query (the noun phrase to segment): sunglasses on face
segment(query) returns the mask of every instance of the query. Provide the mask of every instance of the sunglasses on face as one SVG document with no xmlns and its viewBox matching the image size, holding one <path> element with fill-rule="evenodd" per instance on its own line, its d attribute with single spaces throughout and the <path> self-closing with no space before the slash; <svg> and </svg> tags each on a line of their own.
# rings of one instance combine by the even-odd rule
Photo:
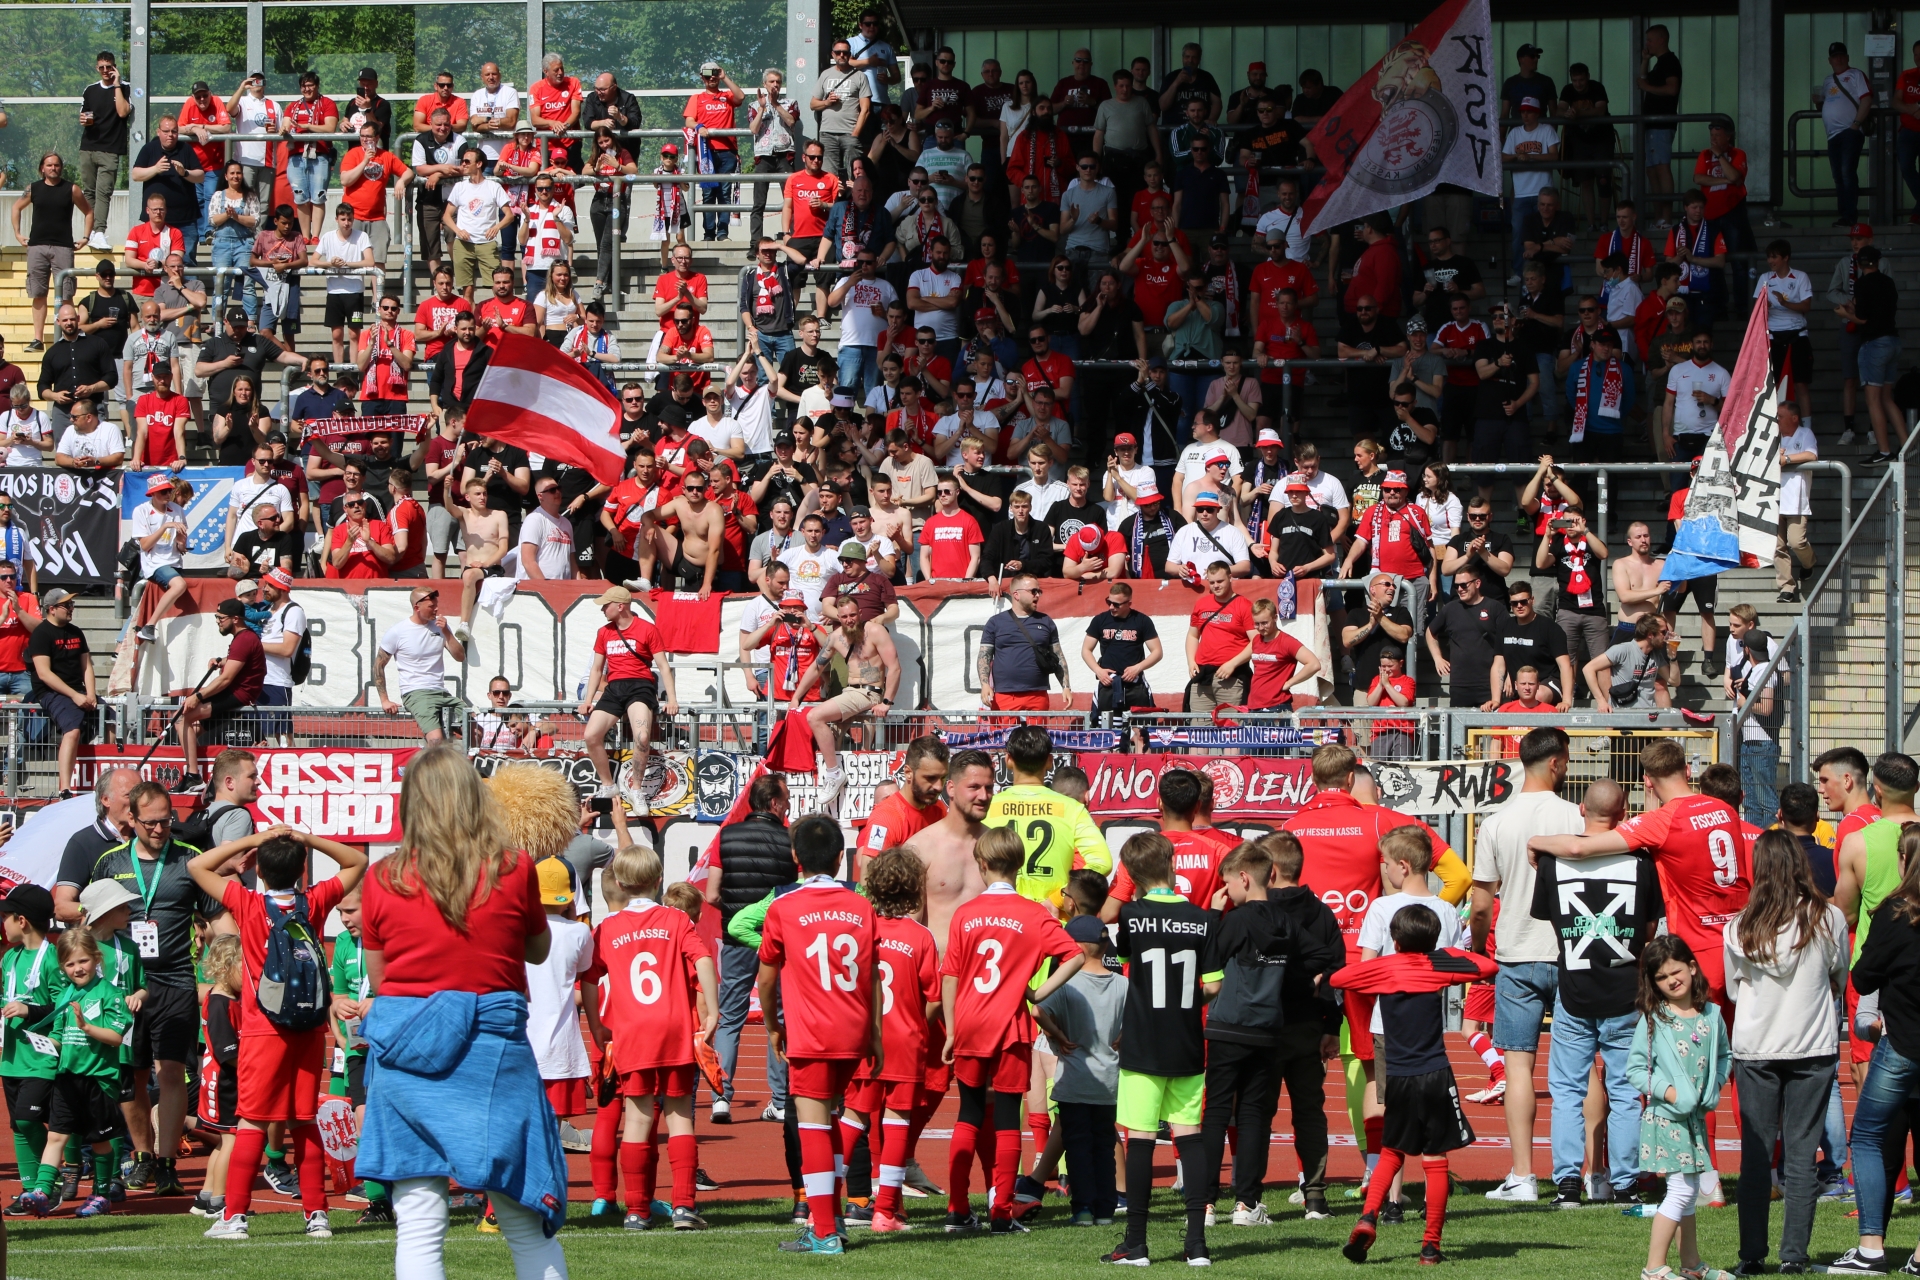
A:
<svg viewBox="0 0 1920 1280">
<path fill-rule="evenodd" d="M 489 697 L 503 698 L 511 696 L 511 690 L 495 688 L 488 691 Z"/>
</svg>

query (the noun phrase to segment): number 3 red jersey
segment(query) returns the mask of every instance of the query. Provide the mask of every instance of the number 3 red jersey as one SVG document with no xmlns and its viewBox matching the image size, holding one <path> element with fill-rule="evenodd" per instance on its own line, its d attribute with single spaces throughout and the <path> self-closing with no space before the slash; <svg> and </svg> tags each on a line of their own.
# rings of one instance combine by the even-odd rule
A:
<svg viewBox="0 0 1920 1280">
<path fill-rule="evenodd" d="M 875 917 L 869 901 L 827 876 L 815 876 L 774 899 L 763 924 L 760 960 L 783 970 L 780 990 L 787 1056 L 806 1059 L 864 1059 L 871 1053 Z"/>
<path fill-rule="evenodd" d="M 934 936 L 924 925 L 910 918 L 878 917 L 875 926 L 875 952 L 881 990 L 884 1061 L 879 1079 L 891 1082 L 919 1082 L 925 1074 L 930 1038 L 926 1007 L 929 1002 L 937 1003 L 941 996 L 939 957 Z M 860 1078 L 871 1078 L 864 1069 Z"/>
<path fill-rule="evenodd" d="M 637 899 L 603 921 L 595 932 L 594 963 L 581 977 L 583 984 L 607 978 L 602 1020 L 612 1034 L 611 1050 L 616 1070 L 623 1074 L 639 1070 L 692 1064 L 696 1060 L 693 1040 L 696 1024 L 690 994 L 697 960 L 711 954 L 686 913 L 643 899 Z"/>
<path fill-rule="evenodd" d="M 1633 848 L 1651 849 L 1665 902 L 1669 930 L 1689 944 L 1708 983 L 1717 992 L 1724 991 L 1724 925 L 1747 905 L 1751 887 L 1751 863 L 1737 813 L 1721 800 L 1689 794 L 1622 823 L 1614 829 Z"/>
<path fill-rule="evenodd" d="M 954 1009 L 955 1054 L 990 1058 L 1009 1045 L 1032 1043 L 1035 1028 L 1024 1003 L 1028 985 L 1047 957 L 1062 961 L 1081 954 L 1050 908 L 1019 895 L 1011 884 L 999 881 L 959 908 L 953 916 L 941 974 L 958 978 Z"/>
</svg>

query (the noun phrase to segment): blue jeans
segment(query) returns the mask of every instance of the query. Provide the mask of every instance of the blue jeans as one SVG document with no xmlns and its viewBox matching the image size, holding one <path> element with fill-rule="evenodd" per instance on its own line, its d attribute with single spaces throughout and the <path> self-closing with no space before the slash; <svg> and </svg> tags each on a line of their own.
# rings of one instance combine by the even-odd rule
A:
<svg viewBox="0 0 1920 1280">
<path fill-rule="evenodd" d="M 1547 1071 L 1552 1098 L 1551 1139 L 1554 1181 L 1581 1176 L 1586 1132 L 1581 1108 L 1590 1084 L 1590 1072 L 1596 1052 L 1600 1057 L 1608 1100 L 1607 1141 L 1610 1182 L 1618 1190 L 1629 1190 L 1637 1180 L 1640 1131 L 1640 1097 L 1638 1088 L 1627 1079 L 1626 1066 L 1638 1016 L 1632 1012 L 1609 1018 L 1578 1017 L 1567 1012 L 1556 993 Z"/>
<path fill-rule="evenodd" d="M 331 164 L 330 158 L 319 155 L 290 156 L 287 163 L 287 176 L 295 204 L 325 204 Z"/>
<path fill-rule="evenodd" d="M 713 1045 L 726 1076 L 725 1099 L 732 1100 L 741 1032 L 746 1023 L 759 966 L 757 949 L 725 943 L 721 946 L 720 1009 Z M 783 1099 L 787 1091 L 787 1065 L 769 1046 L 767 1052 L 767 1073 L 771 1099 Z"/>
<path fill-rule="evenodd" d="M 1848 1157 L 1847 1131 L 1837 1072 L 1829 1097 L 1817 1171 L 1818 1179 L 1823 1185 L 1841 1177 Z M 1836 999 L 1836 1014 L 1839 1014 L 1841 1002 Z"/>
<path fill-rule="evenodd" d="M 1556 378 L 1554 372 L 1555 357 L 1552 353 L 1536 352 L 1535 356 L 1540 382 L 1539 392 L 1532 403 L 1535 408 L 1532 414 L 1533 420 L 1550 423 L 1558 421 L 1562 408 L 1561 384 Z"/>
<path fill-rule="evenodd" d="M 879 382 L 877 348 L 841 344 L 837 353 L 839 385 L 852 388 L 857 402 L 863 402 L 868 391 Z"/>
<path fill-rule="evenodd" d="M 791 333 L 779 334 L 769 334 L 760 330 L 756 335 L 760 353 L 777 367 L 787 353 L 795 349 L 796 341 Z"/>
<path fill-rule="evenodd" d="M 1830 138 L 1828 144 L 1828 155 L 1831 172 L 1838 195 L 1838 222 L 1852 224 L 1857 221 L 1860 192 L 1859 165 L 1865 139 L 1864 134 L 1858 129 L 1848 128 Z"/>
<path fill-rule="evenodd" d="M 1897 135 L 1898 144 L 1897 157 L 1898 171 L 1914 200 L 1916 207 L 1920 207 L 1920 131 L 1900 128 Z"/>
<path fill-rule="evenodd" d="M 192 232 L 196 242 L 205 241 L 212 234 L 209 222 L 209 206 L 212 195 L 218 190 L 220 183 L 220 174 L 209 170 L 195 190 L 200 214 Z M 187 265 L 196 265 L 190 252 L 186 259 Z"/>
<path fill-rule="evenodd" d="M 726 240 L 731 213 L 702 213 L 703 238 L 707 240 Z M 724 183 L 699 183 L 701 205 L 731 203 L 732 185 Z M 713 172 L 720 174 L 737 172 L 740 166 L 737 152 L 716 148 L 712 150 Z"/>
<path fill-rule="evenodd" d="M 242 274 L 221 279 L 210 292 L 224 303 L 240 299 L 251 323 L 257 320 L 260 301 L 257 279 L 249 267 L 251 238 L 222 227 L 215 229 L 211 237 L 212 264 L 215 269 L 238 268 Z"/>
<path fill-rule="evenodd" d="M 1190 438 L 1189 428 L 1196 411 L 1204 406 L 1207 386 L 1214 378 L 1214 373 L 1208 370 L 1192 371 L 1171 370 L 1169 379 L 1170 387 L 1179 397 L 1182 405 L 1180 424 L 1182 438 Z"/>
<path fill-rule="evenodd" d="M 1891 1207 L 1893 1175 L 1904 1160 L 1905 1137 L 1895 1149 L 1882 1153 L 1889 1129 L 1903 1131 L 1907 1123 L 1901 1113 L 1910 1109 L 1920 1088 L 1920 1064 L 1905 1058 L 1884 1035 L 1872 1053 L 1868 1074 L 1858 1093 L 1851 1136 L 1859 1234 L 1884 1236 Z"/>
<path fill-rule="evenodd" d="M 1743 793 L 1743 816 L 1756 826 L 1763 828 L 1775 822 L 1779 805 L 1777 779 L 1780 750 L 1778 743 L 1772 740 L 1742 740 L 1739 752 L 1739 771 Z"/>
</svg>

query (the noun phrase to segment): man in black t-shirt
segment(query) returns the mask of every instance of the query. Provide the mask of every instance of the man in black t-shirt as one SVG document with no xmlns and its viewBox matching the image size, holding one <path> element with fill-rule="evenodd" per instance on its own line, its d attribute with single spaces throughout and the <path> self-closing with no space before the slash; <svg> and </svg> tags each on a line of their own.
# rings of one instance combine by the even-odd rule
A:
<svg viewBox="0 0 1920 1280">
<path fill-rule="evenodd" d="M 288 519 L 273 504 L 261 504 L 254 513 L 255 528 L 237 537 L 227 558 L 229 576 L 239 578 L 258 577 L 276 568 L 294 575 L 301 544 L 300 532 L 288 527 Z"/>
<path fill-rule="evenodd" d="M 1442 576 L 1451 576 L 1470 563 L 1481 572 L 1483 592 L 1488 599 L 1503 606 L 1508 604 L 1509 590 L 1506 580 L 1514 565 L 1514 547 L 1510 538 L 1493 527 L 1491 505 L 1486 498 L 1477 496 L 1469 502 L 1465 515 L 1465 523 L 1442 553 Z"/>
<path fill-rule="evenodd" d="M 1494 697 L 1503 702 L 1512 697 L 1512 676 L 1522 666 L 1531 665 L 1541 673 L 1540 698 L 1564 708 L 1570 707 L 1574 673 L 1567 647 L 1567 636 L 1558 624 L 1537 614 L 1531 583 L 1523 578 L 1511 585 L 1508 602 L 1509 619 L 1497 636 L 1499 651 L 1493 673 Z"/>
<path fill-rule="evenodd" d="M 1536 196 L 1535 207 L 1525 213 L 1522 225 L 1522 237 L 1525 260 L 1540 262 L 1546 269 L 1546 281 L 1549 286 L 1561 291 L 1571 288 L 1570 272 L 1561 266 L 1563 256 L 1571 253 L 1576 229 L 1571 215 L 1561 208 L 1557 191 L 1549 186 Z"/>
<path fill-rule="evenodd" d="M 1197 98 L 1205 104 L 1205 119 L 1210 122 L 1219 120 L 1223 104 L 1220 87 L 1212 74 L 1201 67 L 1202 47 L 1195 43 L 1187 43 L 1181 48 L 1181 68 L 1163 78 L 1159 98 L 1162 126 L 1171 128 L 1182 124 L 1187 118 L 1186 102 Z"/>
<path fill-rule="evenodd" d="M 1346 375 L 1349 427 L 1355 438 L 1370 436 L 1379 439 L 1390 435 L 1396 420 L 1387 389 L 1393 365 L 1407 350 L 1407 340 L 1400 320 L 1379 315 L 1379 301 L 1368 295 L 1355 300 L 1354 312 L 1342 318 L 1337 340 L 1337 355 L 1341 360 L 1356 362 Z"/>
<path fill-rule="evenodd" d="M 1645 31 L 1640 65 L 1649 69 L 1634 82 L 1642 92 L 1640 112 L 1645 115 L 1672 115 L 1678 111 L 1682 80 L 1682 65 L 1669 48 L 1669 29 L 1663 24 L 1653 24 Z M 1644 127 L 1647 186 L 1650 195 L 1645 212 L 1647 217 L 1672 215 L 1672 203 L 1669 198 L 1675 189 L 1671 162 L 1676 124 L 1656 124 Z"/>
<path fill-rule="evenodd" d="M 1509 620 L 1506 610 L 1484 598 L 1478 569 L 1465 565 L 1455 576 L 1455 596 L 1442 605 L 1427 627 L 1427 646 L 1439 673 L 1449 680 L 1450 706 L 1492 710 L 1496 704 L 1491 679 L 1497 651 L 1497 636 Z"/>
<path fill-rule="evenodd" d="M 749 477 L 747 487 L 754 503 L 763 510 L 769 509 L 774 502 L 784 499 L 798 512 L 810 491 L 818 487 L 820 480 L 818 473 L 811 463 L 794 461 L 795 437 L 791 431 L 780 430 L 772 434 L 773 457 L 756 465 Z"/>
<path fill-rule="evenodd" d="M 1154 702 L 1143 673 L 1158 663 L 1164 654 L 1152 617 L 1131 609 L 1132 589 L 1125 581 L 1109 582 L 1106 597 L 1109 612 L 1089 620 L 1081 651 L 1082 659 L 1093 675 L 1095 687 L 1093 709 L 1098 712 L 1138 706 L 1151 707 Z"/>
<path fill-rule="evenodd" d="M 248 377 L 254 384 L 256 396 L 263 385 L 263 371 L 270 362 L 303 369 L 306 360 L 297 353 L 286 351 L 268 335 L 252 331 L 246 312 L 240 306 L 230 306 L 224 314 L 225 332 L 215 337 L 203 347 L 194 369 L 195 376 L 206 379 L 208 399 L 214 412 L 227 413 L 233 384 L 242 377 Z"/>
<path fill-rule="evenodd" d="M 64 792 L 72 788 L 75 757 L 82 740 L 88 736 L 96 700 L 95 675 L 85 632 L 73 623 L 75 596 L 70 590 L 54 587 L 40 595 L 44 620 L 29 636 L 25 652 L 31 687 L 40 705 L 60 736 L 58 752 L 60 789 Z"/>
<path fill-rule="evenodd" d="M 532 487 L 531 462 L 527 451 L 493 438 L 481 436 L 478 447 L 470 448 L 465 455 L 456 480 L 455 492 L 463 492 L 468 476 L 479 476 L 487 482 L 489 508 L 507 513 L 512 531 L 516 533 Z"/>
<path fill-rule="evenodd" d="M 1413 632 L 1413 619 L 1405 607 L 1394 602 L 1396 594 L 1395 578 L 1386 574 L 1375 574 L 1369 582 L 1365 612 L 1356 622 L 1343 628 L 1342 643 L 1352 659 L 1356 695 L 1363 695 L 1379 671 L 1379 657 L 1382 650 L 1390 646 L 1402 655 Z"/>
<path fill-rule="evenodd" d="M 1540 392 L 1540 375 L 1531 356 L 1514 340 L 1510 312 L 1505 303 L 1498 303 L 1491 309 L 1493 340 L 1479 343 L 1472 352 L 1476 371 L 1480 378 L 1471 453 L 1473 463 L 1523 463 L 1528 460 L 1529 438 L 1526 407 Z M 1492 474 L 1485 474 L 1479 484 L 1480 496 L 1490 500 L 1493 491 Z"/>
<path fill-rule="evenodd" d="M 1521 100 L 1528 98 L 1537 99 L 1540 104 L 1550 104 L 1556 99 L 1556 89 L 1552 78 L 1539 72 L 1539 63 L 1543 52 L 1539 46 L 1526 42 L 1516 52 L 1516 61 L 1520 71 L 1504 81 L 1501 92 L 1501 119 L 1506 120 L 1518 119 Z"/>
<path fill-rule="evenodd" d="M 820 346 L 820 321 L 808 315 L 796 324 L 795 335 L 799 343 L 784 355 L 777 371 L 774 391 L 781 415 L 792 415 L 798 412 L 801 394 L 812 387 L 821 386 L 831 389 L 837 382 L 837 361 Z"/>
<path fill-rule="evenodd" d="M 1298 578 L 1318 578 L 1332 567 L 1336 555 L 1332 537 L 1334 514 L 1326 508 L 1309 506 L 1307 500 L 1311 486 L 1297 476 L 1285 484 L 1286 505 L 1278 507 L 1268 516 L 1265 529 L 1260 535 L 1271 547 L 1271 563 L 1277 577 L 1290 571 Z"/>
<path fill-rule="evenodd" d="M 86 247 L 96 250 L 111 250 L 103 211 L 110 209 L 120 170 L 128 153 L 132 110 L 131 88 L 121 79 L 114 54 L 102 50 L 97 56 L 96 67 L 101 79 L 82 90 L 80 112 L 81 126 L 78 180 L 99 220 Z"/>
<path fill-rule="evenodd" d="M 1435 226 L 1427 232 L 1427 252 L 1421 270 L 1421 282 L 1414 292 L 1413 301 L 1421 310 L 1430 334 L 1436 334 L 1453 319 L 1451 299 L 1464 295 L 1471 301 L 1486 296 L 1484 280 L 1476 263 L 1468 255 L 1456 253 L 1448 228 Z"/>
</svg>

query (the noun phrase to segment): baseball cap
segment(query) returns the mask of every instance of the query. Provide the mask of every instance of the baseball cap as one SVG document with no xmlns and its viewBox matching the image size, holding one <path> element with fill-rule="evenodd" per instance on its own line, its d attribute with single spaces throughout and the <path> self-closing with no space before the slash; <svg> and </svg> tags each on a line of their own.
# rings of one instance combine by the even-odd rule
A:
<svg viewBox="0 0 1920 1280">
<path fill-rule="evenodd" d="M 1516 52 L 1516 57 L 1541 57 L 1544 51 L 1535 44 L 1528 43 L 1522 45 Z"/>
<path fill-rule="evenodd" d="M 363 67 L 359 72 L 357 78 L 360 81 L 372 81 L 377 83 L 379 77 L 377 71 L 371 67 Z"/>
<path fill-rule="evenodd" d="M 627 588 L 620 586 L 611 586 L 595 599 L 595 605 L 618 604 L 630 604 L 633 599 L 633 595 Z"/>
<path fill-rule="evenodd" d="M 1264 61 L 1253 61 L 1248 64 L 1248 68 L 1249 73 L 1257 71 L 1264 72 L 1268 69 Z"/>
<path fill-rule="evenodd" d="M 990 306 L 983 306 L 976 311 L 975 316 L 976 322 L 991 321 L 997 321 L 998 315 L 994 308 Z"/>
<path fill-rule="evenodd" d="M 1121 445 L 1138 445 L 1138 439 L 1135 434 L 1128 432 L 1123 432 L 1118 434 L 1114 437 L 1113 444 L 1117 447 Z"/>
<path fill-rule="evenodd" d="M 853 407 L 854 401 L 850 389 L 842 387 L 836 389 L 830 400 L 831 407 L 836 408 Z"/>
<path fill-rule="evenodd" d="M 1144 480 L 1136 487 L 1135 504 L 1141 506 L 1162 500 L 1156 483 L 1150 480 Z"/>
<path fill-rule="evenodd" d="M 1147 367 L 1150 369 L 1165 369 L 1167 364 L 1164 358 L 1158 355 L 1148 358 Z"/>
<path fill-rule="evenodd" d="M 849 539 L 839 546 L 838 556 L 842 561 L 851 560 L 863 562 L 868 558 L 868 550 L 863 544 L 856 540 Z"/>
<path fill-rule="evenodd" d="M 1841 41 L 1835 41 L 1829 44 L 1828 53 L 1828 57 L 1837 56 L 1846 56 L 1849 52 L 1847 45 Z"/>
<path fill-rule="evenodd" d="M 795 442 L 794 434 L 790 431 L 778 431 L 773 434 L 772 442 L 775 447 L 784 446 L 793 446 Z"/>
<path fill-rule="evenodd" d="M 216 608 L 216 613 L 225 616 L 243 619 L 246 615 L 246 606 L 236 598 L 220 601 Z"/>
<path fill-rule="evenodd" d="M 51 921 L 54 911 L 52 895 L 47 889 L 32 883 L 24 883 L 14 887 L 4 898 L 0 898 L 0 914 L 17 914 L 25 917 L 44 929 Z"/>
<path fill-rule="evenodd" d="M 146 488 L 146 493 L 151 494 L 165 490 L 172 490 L 172 480 L 169 475 L 163 473 L 156 475 L 149 479 Z"/>
<path fill-rule="evenodd" d="M 1382 488 L 1399 488 L 1404 489 L 1408 487 L 1408 483 L 1405 473 L 1397 470 L 1387 472 L 1382 482 Z"/>
<path fill-rule="evenodd" d="M 76 598 L 74 592 L 59 587 L 54 587 L 40 594 L 40 602 L 43 609 L 49 609 L 72 601 Z"/>
<path fill-rule="evenodd" d="M 1069 937 L 1077 943 L 1089 943 L 1101 941 L 1106 935 L 1106 926 L 1094 915 L 1077 916 L 1066 922 L 1065 928 Z"/>
<path fill-rule="evenodd" d="M 275 443 L 288 444 L 289 440 L 284 430 L 275 429 L 266 433 L 265 440 L 270 445 Z M 156 370 L 165 368 L 165 364 L 156 364 Z"/>
<path fill-rule="evenodd" d="M 1850 238 L 1864 238 L 1871 239 L 1875 233 L 1871 224 L 1857 223 L 1847 233 Z"/>
<path fill-rule="evenodd" d="M 662 146 L 661 153 L 666 154 L 679 155 L 679 149 L 676 145 L 669 143 Z"/>
<path fill-rule="evenodd" d="M 1521 99 L 1518 107 L 1522 110 L 1532 109 L 1537 111 L 1541 109 L 1541 104 L 1538 98 L 1527 96 Z"/>
<path fill-rule="evenodd" d="M 710 59 L 703 62 L 699 69 L 703 75 L 714 72 L 719 72 L 723 70 L 721 64 L 714 60 Z"/>
<path fill-rule="evenodd" d="M 1215 234 L 1210 239 L 1209 243 L 1211 248 L 1230 248 L 1230 241 L 1228 237 L 1223 235 Z"/>
<path fill-rule="evenodd" d="M 232 306 L 227 309 L 223 317 L 228 323 L 244 322 L 248 320 L 247 314 L 241 306 Z"/>
<path fill-rule="evenodd" d="M 293 580 L 283 569 L 274 568 L 262 576 L 263 584 L 272 586 L 279 590 L 286 591 L 292 588 Z"/>
<path fill-rule="evenodd" d="M 240 579 L 234 585 L 235 598 L 250 596 L 257 592 L 259 583 L 252 579 Z"/>
<path fill-rule="evenodd" d="M 192 84 L 190 92 L 196 95 L 205 92 L 211 92 L 210 85 L 205 80 L 197 80 Z"/>
<path fill-rule="evenodd" d="M 1284 492 L 1291 493 L 1295 492 L 1310 493 L 1311 488 L 1307 481 L 1296 476 L 1288 479 L 1284 486 Z"/>
<path fill-rule="evenodd" d="M 574 901 L 569 865 L 562 857 L 549 857 L 536 863 L 542 906 L 568 906 Z"/>
<path fill-rule="evenodd" d="M 1277 447 L 1283 443 L 1280 434 L 1274 428 L 1265 428 L 1260 431 L 1255 444 L 1261 447 L 1272 445 Z"/>
<path fill-rule="evenodd" d="M 871 509 L 866 505 L 857 505 L 849 506 L 847 513 L 850 519 L 855 518 L 871 518 Z"/>
<path fill-rule="evenodd" d="M 806 599 L 801 593 L 794 591 L 789 591 L 781 598 L 780 605 L 781 609 L 804 609 L 806 605 Z"/>
<path fill-rule="evenodd" d="M 79 903 L 88 921 L 95 920 L 122 905 L 140 900 L 139 896 L 116 880 L 102 879 L 89 884 L 79 895 Z"/>
<path fill-rule="evenodd" d="M 1217 493 L 1210 491 L 1205 491 L 1196 496 L 1193 503 L 1195 509 L 1203 508 L 1220 509 L 1223 505 L 1221 499 Z"/>
</svg>

